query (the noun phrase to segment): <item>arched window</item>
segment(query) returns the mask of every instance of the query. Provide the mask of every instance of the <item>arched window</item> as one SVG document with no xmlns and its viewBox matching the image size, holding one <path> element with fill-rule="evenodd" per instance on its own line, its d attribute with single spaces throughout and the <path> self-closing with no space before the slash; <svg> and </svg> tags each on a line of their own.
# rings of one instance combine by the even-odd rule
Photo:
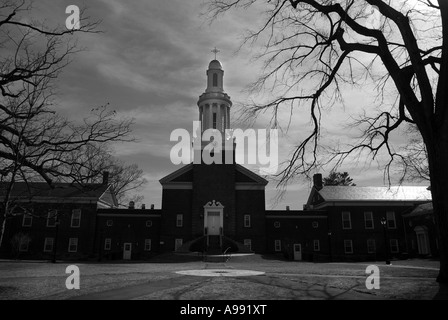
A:
<svg viewBox="0 0 448 320">
<path fill-rule="evenodd" d="M 213 75 L 213 87 L 217 87 L 218 85 L 218 76 L 215 72 Z"/>
</svg>

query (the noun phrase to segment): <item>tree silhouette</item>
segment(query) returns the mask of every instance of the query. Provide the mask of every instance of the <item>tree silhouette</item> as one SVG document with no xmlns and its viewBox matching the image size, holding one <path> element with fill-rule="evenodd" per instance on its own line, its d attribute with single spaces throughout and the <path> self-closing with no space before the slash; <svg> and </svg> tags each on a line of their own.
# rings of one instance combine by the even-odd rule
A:
<svg viewBox="0 0 448 320">
<path fill-rule="evenodd" d="M 352 125 L 362 129 L 362 137 L 358 142 L 348 145 L 335 146 L 327 161 L 336 161 L 336 166 L 354 155 L 379 159 L 384 152 L 388 160 L 384 160 L 385 174 L 390 182 L 390 170 L 393 164 L 404 156 L 394 149 L 391 137 L 407 123 L 415 124 L 422 137 L 427 152 L 433 204 L 439 239 L 440 267 L 437 281 L 448 283 L 448 198 L 446 194 L 448 185 L 448 1 L 423 0 L 413 1 L 387 0 L 209 0 L 208 12 L 214 18 L 233 9 L 249 12 L 263 10 L 265 14 L 258 14 L 262 23 L 256 23 L 245 39 L 244 44 L 261 43 L 262 52 L 256 56 L 265 62 L 265 72 L 252 87 L 256 90 L 272 88 L 272 99 L 266 102 L 248 104 L 245 109 L 248 116 L 257 116 L 260 112 L 272 111 L 272 124 L 278 126 L 278 113 L 286 108 L 288 113 L 300 112 L 302 118 L 306 107 L 313 128 L 294 149 L 290 158 L 280 173 L 281 183 L 285 184 L 300 174 L 309 174 L 319 162 L 318 156 L 321 149 L 321 120 L 326 114 L 322 111 L 336 104 L 343 105 L 344 90 L 368 88 L 365 92 L 374 96 L 379 106 L 359 105 L 366 110 Z"/>
</svg>

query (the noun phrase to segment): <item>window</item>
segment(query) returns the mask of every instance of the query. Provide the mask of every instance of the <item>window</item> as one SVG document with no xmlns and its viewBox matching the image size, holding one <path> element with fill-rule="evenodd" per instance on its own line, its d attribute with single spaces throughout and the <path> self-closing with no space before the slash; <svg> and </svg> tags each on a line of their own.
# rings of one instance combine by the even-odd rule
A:
<svg viewBox="0 0 448 320">
<path fill-rule="evenodd" d="M 252 251 L 251 244 L 251 239 L 244 239 L 244 246 L 245 246 L 251 251 Z"/>
<path fill-rule="evenodd" d="M 80 227 L 81 217 L 81 210 L 79 209 L 76 209 L 72 210 L 71 222 L 71 226 L 72 228 L 76 228 Z"/>
<path fill-rule="evenodd" d="M 49 210 L 47 217 L 47 227 L 55 227 L 56 223 L 57 215 L 57 210 Z"/>
<path fill-rule="evenodd" d="M 371 212 L 364 212 L 365 228 L 366 229 L 374 229 L 373 217 L 373 213 Z"/>
<path fill-rule="evenodd" d="M 274 248 L 276 252 L 280 252 L 281 250 L 281 240 L 275 240 L 274 244 Z"/>
<path fill-rule="evenodd" d="M 251 216 L 247 214 L 248 215 L 244 215 L 244 227 L 248 228 L 251 227 Z"/>
<path fill-rule="evenodd" d="M 183 239 L 175 239 L 175 251 L 177 251 L 183 244 Z"/>
<path fill-rule="evenodd" d="M 20 239 L 19 247 L 19 251 L 22 252 L 28 252 L 30 239 L 28 237 L 24 237 Z"/>
<path fill-rule="evenodd" d="M 390 249 L 391 253 L 398 253 L 399 251 L 399 247 L 398 240 L 396 239 L 390 239 Z"/>
<path fill-rule="evenodd" d="M 344 211 L 343 213 L 342 211 L 342 225 L 343 229 L 351 229 L 351 221 L 350 212 L 348 212 Z"/>
<path fill-rule="evenodd" d="M 217 87 L 218 85 L 218 74 L 214 73 L 213 76 L 213 87 Z"/>
<path fill-rule="evenodd" d="M 151 239 L 145 239 L 144 247 L 144 251 L 151 251 Z"/>
<path fill-rule="evenodd" d="M 32 226 L 33 216 L 32 216 L 28 214 L 24 214 L 22 222 L 22 227 L 30 227 Z"/>
<path fill-rule="evenodd" d="M 353 245 L 352 240 L 344 240 L 344 251 L 346 254 L 350 254 L 353 253 Z"/>
<path fill-rule="evenodd" d="M 313 245 L 314 251 L 320 251 L 320 241 L 318 240 L 313 240 Z"/>
<path fill-rule="evenodd" d="M 146 223 L 146 227 L 152 227 L 152 220 L 147 220 Z"/>
<path fill-rule="evenodd" d="M 54 238 L 45 238 L 44 245 L 44 247 L 43 251 L 46 252 L 53 252 L 54 240 Z"/>
<path fill-rule="evenodd" d="M 111 238 L 105 238 L 104 249 L 105 250 L 111 250 Z"/>
<path fill-rule="evenodd" d="M 177 214 L 176 221 L 176 227 L 183 227 L 183 214 Z"/>
<path fill-rule="evenodd" d="M 368 239 L 367 242 L 367 250 L 369 254 L 377 252 L 376 251 L 376 244 L 374 239 Z"/>
<path fill-rule="evenodd" d="M 390 229 L 396 229 L 396 223 L 395 216 L 395 212 L 391 211 L 389 211 L 386 213 L 387 221 L 387 227 Z"/>
<path fill-rule="evenodd" d="M 68 252 L 77 252 L 78 242 L 78 238 L 70 238 L 69 241 Z"/>
<path fill-rule="evenodd" d="M 217 115 L 214 111 L 213 116 L 213 129 L 216 129 L 217 127 Z"/>
<path fill-rule="evenodd" d="M 274 223 L 274 227 L 276 228 L 280 228 L 281 224 L 279 221 L 275 221 Z"/>
<path fill-rule="evenodd" d="M 106 222 L 106 226 L 110 227 L 113 226 L 113 220 L 107 220 Z"/>
<path fill-rule="evenodd" d="M 318 221 L 313 221 L 312 224 L 313 229 L 314 228 L 318 228 L 319 224 L 318 225 Z"/>
</svg>

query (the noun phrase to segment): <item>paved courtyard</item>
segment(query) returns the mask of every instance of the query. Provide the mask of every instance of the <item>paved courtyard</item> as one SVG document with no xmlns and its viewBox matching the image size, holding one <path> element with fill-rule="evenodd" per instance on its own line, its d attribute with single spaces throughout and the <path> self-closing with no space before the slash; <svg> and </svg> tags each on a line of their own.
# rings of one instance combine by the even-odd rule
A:
<svg viewBox="0 0 448 320">
<path fill-rule="evenodd" d="M 393 261 L 389 267 L 382 262 L 362 263 L 319 263 L 284 261 L 281 257 L 256 255 L 240 257 L 234 257 L 227 262 L 214 263 L 198 261 L 197 259 L 172 255 L 163 255 L 146 262 L 125 262 L 88 263 L 60 262 L 53 264 L 47 262 L 17 261 L 0 261 L 0 299 L 6 300 L 19 299 L 103 299 L 172 300 L 258 300 L 361 299 L 365 300 L 378 299 L 398 300 L 403 299 L 448 299 L 447 292 L 435 282 L 439 262 L 428 260 L 409 260 Z M 66 285 L 66 267 L 72 264 L 78 266 L 80 271 L 80 289 L 67 290 Z M 380 289 L 366 289 L 366 267 L 373 264 L 379 267 Z"/>
</svg>

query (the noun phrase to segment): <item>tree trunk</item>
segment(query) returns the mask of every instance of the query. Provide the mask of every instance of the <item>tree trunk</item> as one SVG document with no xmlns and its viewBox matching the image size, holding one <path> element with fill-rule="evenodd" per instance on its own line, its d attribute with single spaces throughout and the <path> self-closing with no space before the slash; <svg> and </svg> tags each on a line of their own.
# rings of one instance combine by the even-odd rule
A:
<svg viewBox="0 0 448 320">
<path fill-rule="evenodd" d="M 438 239 L 440 259 L 440 269 L 437 281 L 441 283 L 448 283 L 448 141 L 442 137 L 438 137 L 436 142 L 429 146 L 427 144 L 428 154 L 428 159 L 430 171 L 432 200 L 435 220 L 438 233 Z"/>
</svg>

